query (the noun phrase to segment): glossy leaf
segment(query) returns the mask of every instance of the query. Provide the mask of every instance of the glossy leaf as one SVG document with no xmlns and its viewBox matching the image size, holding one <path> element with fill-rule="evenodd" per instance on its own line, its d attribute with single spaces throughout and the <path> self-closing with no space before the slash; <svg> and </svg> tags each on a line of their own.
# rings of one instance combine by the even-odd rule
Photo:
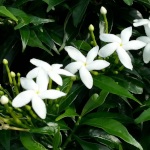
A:
<svg viewBox="0 0 150 150">
<path fill-rule="evenodd" d="M 113 94 L 117 94 L 115 95 L 126 97 L 131 99 L 135 101 L 140 104 L 142 103 L 134 97 L 130 92 L 121 86 L 116 83 L 113 79 L 107 76 L 101 75 L 100 76 L 96 76 L 94 79 L 94 85 L 99 88 L 109 92 Z"/>
<path fill-rule="evenodd" d="M 140 116 L 139 117 L 135 119 L 135 121 L 138 125 L 138 123 L 142 123 L 146 121 L 150 120 L 150 108 L 149 108 L 145 110 L 140 114 Z"/>
<path fill-rule="evenodd" d="M 49 49 L 47 49 L 39 39 L 36 33 L 32 30 L 31 32 L 30 30 L 30 37 L 28 41 L 28 45 L 32 47 L 35 47 L 40 48 L 44 50 L 50 54 L 52 55 L 52 54 Z"/>
<path fill-rule="evenodd" d="M 62 119 L 66 117 L 74 117 L 79 115 L 76 113 L 74 108 L 72 107 L 68 107 L 63 114 L 62 114 L 55 119 L 57 121 Z"/>
<path fill-rule="evenodd" d="M 53 150 L 58 150 L 60 145 L 61 145 L 62 141 L 62 136 L 60 130 L 58 130 L 55 134 L 53 140 Z"/>
<path fill-rule="evenodd" d="M 18 20 L 5 6 L 0 6 L 0 16 L 2 14 L 4 16 L 8 17 L 13 20 L 17 22 Z"/>
<path fill-rule="evenodd" d="M 125 126 L 124 126 L 119 122 L 113 119 L 105 118 L 101 117 L 103 118 L 99 117 L 98 119 L 96 118 L 94 118 L 88 119 L 82 122 L 81 124 L 92 126 L 99 128 L 103 128 L 102 129 L 110 134 L 117 136 L 125 141 L 130 144 L 136 147 L 141 150 L 143 150 L 142 146 L 136 141 L 128 131 Z"/>
<path fill-rule="evenodd" d="M 81 115 L 82 116 L 88 113 L 94 109 L 98 107 L 103 104 L 106 98 L 109 93 L 103 90 L 102 90 L 100 94 L 101 95 L 95 94 L 93 94 L 89 100 L 88 100 L 83 109 Z"/>
<path fill-rule="evenodd" d="M 47 150 L 43 145 L 34 140 L 31 134 L 26 132 L 20 132 L 20 139 L 24 147 L 28 150 L 34 150 L 32 149 L 41 150 Z"/>
<path fill-rule="evenodd" d="M 123 0 L 126 4 L 130 6 L 131 5 L 133 4 L 133 0 Z"/>
<path fill-rule="evenodd" d="M 22 28 L 19 30 L 20 32 L 22 43 L 22 52 L 24 52 L 26 48 L 30 35 L 30 29 L 26 27 L 25 27 L 23 28 Z"/>
<path fill-rule="evenodd" d="M 74 26 L 78 26 L 78 25 L 81 21 L 85 13 L 87 8 L 90 1 L 91 0 L 80 0 L 79 2 L 73 10 L 73 20 Z"/>
</svg>

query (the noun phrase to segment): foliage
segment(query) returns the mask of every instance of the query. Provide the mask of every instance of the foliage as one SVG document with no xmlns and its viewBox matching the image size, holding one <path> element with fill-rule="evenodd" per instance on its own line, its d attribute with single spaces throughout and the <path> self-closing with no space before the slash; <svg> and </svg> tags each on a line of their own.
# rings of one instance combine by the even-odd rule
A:
<svg viewBox="0 0 150 150">
<path fill-rule="evenodd" d="M 106 45 L 105 41 L 100 40 L 100 34 L 108 29 L 108 33 L 117 34 L 127 27 L 133 26 L 133 20 L 136 19 L 149 17 L 150 0 L 78 0 L 74 1 L 64 0 L 6 0 L 0 0 L 0 30 L 1 34 L 0 45 L 0 98 L 4 95 L 9 99 L 9 103 L 5 105 L 0 104 L 0 121 L 1 127 L 0 146 L 2 150 L 8 150 L 12 149 L 23 150 L 27 149 L 30 150 L 36 149 L 41 150 L 51 149 L 56 150 L 70 149 L 97 150 L 101 149 L 106 150 L 121 150 L 125 149 L 130 150 L 134 149 L 145 150 L 149 150 L 149 141 L 150 137 L 149 132 L 150 108 L 150 78 L 149 63 L 143 63 L 143 49 L 132 51 L 128 53 L 132 60 L 133 70 L 128 69 L 121 64 L 115 52 L 111 57 L 103 58 L 110 63 L 110 66 L 100 71 L 91 71 L 93 79 L 93 86 L 90 90 L 81 82 L 79 74 L 74 77 L 62 76 L 63 85 L 58 85 L 54 82 L 49 81 L 49 87 L 66 93 L 66 96 L 58 98 L 55 100 L 44 99 L 47 110 L 47 115 L 45 119 L 41 119 L 32 108 L 31 103 L 19 108 L 14 108 L 11 103 L 17 95 L 24 90 L 20 85 L 20 74 L 12 75 L 11 69 L 15 72 L 20 72 L 23 78 L 34 67 L 28 62 L 33 58 L 41 59 L 51 64 L 57 63 L 65 66 L 71 62 L 65 50 L 66 45 L 75 47 L 85 55 L 97 44 L 100 48 Z M 138 37 L 145 36 L 144 26 L 139 27 L 132 27 L 133 30 L 131 40 L 135 40 Z M 100 12 L 101 5 L 107 9 L 107 19 Z M 88 28 L 91 23 L 94 27 L 94 31 Z M 9 64 L 5 64 L 4 59 L 9 60 Z M 96 59 L 104 59 L 97 56 Z"/>
</svg>

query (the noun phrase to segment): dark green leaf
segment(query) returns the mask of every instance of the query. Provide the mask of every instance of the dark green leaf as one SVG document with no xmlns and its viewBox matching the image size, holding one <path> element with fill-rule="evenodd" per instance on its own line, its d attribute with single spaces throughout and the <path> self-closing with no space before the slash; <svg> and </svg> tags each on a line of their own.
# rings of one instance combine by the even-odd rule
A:
<svg viewBox="0 0 150 150">
<path fill-rule="evenodd" d="M 126 4 L 130 6 L 131 5 L 133 4 L 133 0 L 123 0 Z"/>
<path fill-rule="evenodd" d="M 78 4 L 77 4 L 73 10 L 73 20 L 74 26 L 77 26 L 81 21 L 85 13 L 87 8 L 90 1 L 91 0 L 80 0 Z"/>
<path fill-rule="evenodd" d="M 94 77 L 94 85 L 99 88 L 114 94 L 125 97 L 129 98 L 139 103 L 140 104 L 142 103 L 136 99 L 130 92 L 121 86 L 116 83 L 112 78 L 102 75 Z"/>
<path fill-rule="evenodd" d="M 62 141 L 62 136 L 60 130 L 58 130 L 55 134 L 53 140 L 53 150 L 58 150 L 60 145 L 61 145 Z"/>
<path fill-rule="evenodd" d="M 119 137 L 128 143 L 136 147 L 141 150 L 143 150 L 143 149 L 140 144 L 136 141 L 123 125 L 119 122 L 113 119 L 105 118 L 101 117 L 103 118 L 100 117 L 98 118 L 94 118 L 88 119 L 82 122 L 82 124 L 87 124 L 85 125 L 93 126 L 98 128 L 102 128 L 102 129 L 110 134 L 114 135 Z"/>
<path fill-rule="evenodd" d="M 41 150 L 47 150 L 43 145 L 34 140 L 31 134 L 26 132 L 20 132 L 20 139 L 24 147 L 28 150 L 34 150 L 32 149 Z"/>
<path fill-rule="evenodd" d="M 0 6 L 0 16 L 2 14 L 3 15 L 10 18 L 11 19 L 17 22 L 18 20 L 5 6 Z"/>
<path fill-rule="evenodd" d="M 65 1 L 66 0 L 42 0 L 48 4 L 47 12 L 49 12 L 52 8 Z"/>
<path fill-rule="evenodd" d="M 150 120 L 150 108 L 149 108 L 145 110 L 140 114 L 140 116 L 139 117 L 135 119 L 136 124 L 137 123 L 140 123 Z"/>
<path fill-rule="evenodd" d="M 27 45 L 30 35 L 30 29 L 27 27 L 23 27 L 25 28 L 22 28 L 19 30 L 20 32 L 22 43 L 22 51 L 23 53 Z"/>
<path fill-rule="evenodd" d="M 82 116 L 88 113 L 94 109 L 98 107 L 102 104 L 103 104 L 108 94 L 108 92 L 107 92 L 103 90 L 102 90 L 100 94 L 101 95 L 95 94 L 94 93 L 85 105 L 82 111 L 81 116 Z"/>
<path fill-rule="evenodd" d="M 2 130 L 0 132 L 1 137 L 0 135 L 0 141 L 1 145 L 6 149 L 4 150 L 10 150 L 10 141 L 11 137 L 10 134 L 11 136 L 10 131 Z"/>
</svg>

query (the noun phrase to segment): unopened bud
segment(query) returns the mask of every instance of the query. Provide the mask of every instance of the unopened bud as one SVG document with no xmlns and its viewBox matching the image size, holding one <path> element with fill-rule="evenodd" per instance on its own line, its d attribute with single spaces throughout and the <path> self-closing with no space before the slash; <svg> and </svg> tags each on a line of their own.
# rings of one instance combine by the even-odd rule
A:
<svg viewBox="0 0 150 150">
<path fill-rule="evenodd" d="M 11 76 L 13 79 L 16 75 L 12 70 L 11 72 Z"/>
<path fill-rule="evenodd" d="M 100 13 L 104 15 L 108 14 L 107 13 L 107 12 L 106 8 L 102 6 L 100 9 Z"/>
<path fill-rule="evenodd" d="M 22 75 L 19 73 L 17 73 L 17 76 L 20 77 Z"/>
<path fill-rule="evenodd" d="M 8 60 L 7 59 L 3 59 L 3 64 L 6 65 L 8 64 Z"/>
<path fill-rule="evenodd" d="M 89 30 L 92 31 L 94 31 L 94 27 L 91 23 L 89 26 Z"/>
<path fill-rule="evenodd" d="M 9 100 L 4 94 L 2 97 L 1 95 L 0 101 L 2 105 L 4 105 L 8 103 L 9 101 Z"/>
</svg>

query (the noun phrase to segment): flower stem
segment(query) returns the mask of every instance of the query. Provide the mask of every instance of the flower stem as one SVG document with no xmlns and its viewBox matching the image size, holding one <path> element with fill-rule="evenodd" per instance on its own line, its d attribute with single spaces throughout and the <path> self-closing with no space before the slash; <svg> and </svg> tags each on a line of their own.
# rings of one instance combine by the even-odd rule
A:
<svg viewBox="0 0 150 150">
<path fill-rule="evenodd" d="M 76 122 L 74 127 L 69 136 L 68 136 L 61 149 L 63 149 L 61 150 L 65 149 L 69 142 L 70 142 L 73 135 L 77 129 L 79 124 L 82 117 L 80 116 L 79 115 L 77 122 Z"/>
<path fill-rule="evenodd" d="M 103 16 L 105 24 L 105 33 L 108 33 L 108 23 L 107 18 L 105 13 Z"/>
</svg>

